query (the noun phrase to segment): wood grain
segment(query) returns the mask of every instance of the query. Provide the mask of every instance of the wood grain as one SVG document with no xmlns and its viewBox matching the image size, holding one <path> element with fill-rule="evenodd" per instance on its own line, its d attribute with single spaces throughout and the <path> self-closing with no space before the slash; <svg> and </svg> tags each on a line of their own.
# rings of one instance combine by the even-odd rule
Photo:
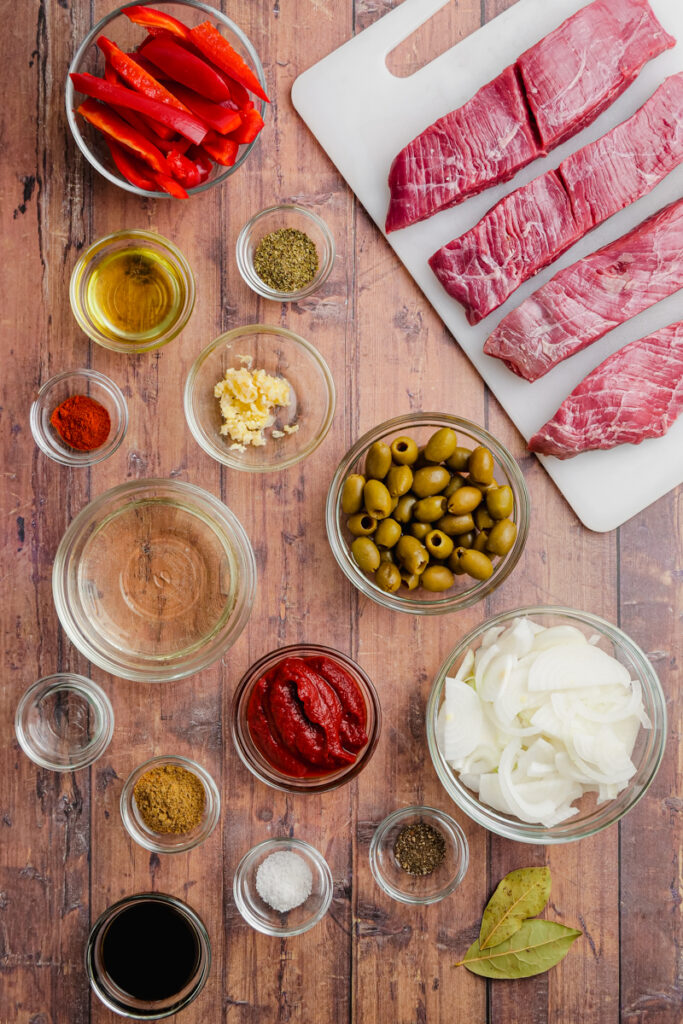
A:
<svg viewBox="0 0 683 1024">
<path fill-rule="evenodd" d="M 103 1024 L 117 1019 L 89 994 L 82 954 L 91 924 L 106 906 L 123 895 L 155 888 L 185 898 L 203 917 L 211 936 L 215 964 L 205 991 L 179 1018 L 183 1023 L 384 1022 L 395 1024 L 568 1024 L 677 1024 L 681 1010 L 681 828 L 683 768 L 680 728 L 683 533 L 681 494 L 670 494 L 614 534 L 594 535 L 581 526 L 293 110 L 288 95 L 295 76 L 396 5 L 388 0 L 301 0 L 223 3 L 263 56 L 269 89 L 277 100 L 260 144 L 233 180 L 186 203 L 138 200 L 95 175 L 72 143 L 63 109 L 63 80 L 70 56 L 93 22 L 111 9 L 109 0 L 25 0 L 21 17 L 0 41 L 5 90 L 0 107 L 3 289 L 2 526 L 0 618 L 5 666 L 0 702 L 0 1023 L 11 1024 Z M 533 602 L 566 604 L 596 612 L 621 625 L 648 653 L 659 672 L 669 700 L 669 743 L 662 768 L 647 795 L 621 824 L 579 844 L 539 849 L 496 839 L 454 810 L 470 842 L 470 872 L 452 898 L 425 909 L 408 908 L 383 896 L 370 875 L 367 850 L 376 824 L 398 805 L 425 802 L 454 812 L 431 767 L 424 734 L 424 709 L 434 672 L 457 639 L 489 614 Z M 480 607 L 426 621 L 387 612 L 356 593 L 333 563 L 325 537 L 323 513 L 327 483 L 339 459 L 360 433 L 392 414 L 442 408 L 484 424 L 511 449 L 523 467 L 532 500 L 532 531 L 513 578 Z M 258 596 L 248 628 L 221 662 L 184 682 L 160 686 L 125 683 L 89 666 L 63 637 L 52 603 L 50 565 L 67 523 L 92 498 L 121 481 L 160 475 L 191 481 L 222 497 L 250 533 L 259 569 Z M 259 784 L 240 763 L 230 738 L 232 692 L 245 669 L 267 649 L 303 640 L 328 644 L 356 657 L 377 684 L 385 725 L 375 758 L 356 782 L 324 796 L 290 797 Z M 182 415 L 182 385 L 195 354 L 222 330 L 253 322 L 284 324 L 315 343 L 331 366 L 338 392 L 337 414 L 327 440 L 309 460 L 279 475 L 254 476 L 222 469 L 195 446 Z M 198 285 L 197 307 L 183 335 L 154 355 L 127 358 L 88 343 L 76 327 L 68 303 L 69 274 L 83 246 L 122 227 L 147 227 L 176 241 L 192 265 Z M 535 863 L 549 863 L 553 877 L 550 916 L 585 932 L 562 964 L 548 975 L 515 983 L 488 983 L 452 966 L 476 936 L 483 905 L 505 871 Z M 239 859 L 253 843 L 279 834 L 305 837 L 326 855 L 335 880 L 335 898 L 325 922 L 304 936 L 283 942 L 260 935 L 245 925 L 232 900 L 232 878 Z M 219 780 L 223 804 L 220 826 L 205 844 L 188 855 L 156 857 L 130 842 L 117 809 L 124 779 L 140 761 L 166 751 L 195 757 Z M 91 769 L 59 775 L 37 769 L 19 750 L 12 731 L 15 705 L 29 682 L 60 669 L 75 669 L 100 681 L 115 702 L 116 732 L 108 751 Z M 289 198 L 310 205 L 331 225 L 339 255 L 323 291 L 291 307 L 262 302 L 241 282 L 232 254 L 242 224 L 264 205 Z M 128 398 L 131 428 L 119 452 L 90 471 L 65 470 L 37 452 L 28 428 L 28 410 L 38 385 L 60 369 L 90 365 L 115 378 Z M 508 0 L 459 0 L 392 58 L 406 72 L 498 13 Z"/>
</svg>

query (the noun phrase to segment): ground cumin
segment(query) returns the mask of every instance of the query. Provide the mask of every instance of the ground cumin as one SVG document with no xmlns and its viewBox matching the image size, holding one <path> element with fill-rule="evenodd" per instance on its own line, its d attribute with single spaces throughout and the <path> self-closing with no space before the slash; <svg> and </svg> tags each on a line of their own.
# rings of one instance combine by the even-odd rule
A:
<svg viewBox="0 0 683 1024">
<path fill-rule="evenodd" d="M 190 832 L 201 822 L 205 804 L 205 790 L 202 782 L 196 775 L 182 766 L 170 764 L 150 769 L 137 782 L 134 787 L 134 796 L 139 813 L 147 827 L 156 833 L 171 834 L 181 834 Z"/>
</svg>

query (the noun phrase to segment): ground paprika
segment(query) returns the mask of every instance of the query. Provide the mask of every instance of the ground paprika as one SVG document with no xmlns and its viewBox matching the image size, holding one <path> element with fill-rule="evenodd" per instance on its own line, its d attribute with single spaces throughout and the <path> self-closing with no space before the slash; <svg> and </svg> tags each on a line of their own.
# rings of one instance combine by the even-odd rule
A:
<svg viewBox="0 0 683 1024">
<path fill-rule="evenodd" d="M 88 396 L 76 395 L 68 398 L 54 409 L 50 418 L 51 424 L 65 443 L 78 451 L 92 451 L 102 446 L 108 438 L 111 428 L 110 414 L 102 404 Z"/>
</svg>

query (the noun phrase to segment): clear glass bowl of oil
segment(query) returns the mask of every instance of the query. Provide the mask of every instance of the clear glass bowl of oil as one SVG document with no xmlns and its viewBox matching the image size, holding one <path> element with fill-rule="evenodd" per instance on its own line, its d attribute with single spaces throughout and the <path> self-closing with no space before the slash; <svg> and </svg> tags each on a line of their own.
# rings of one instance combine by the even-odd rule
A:
<svg viewBox="0 0 683 1024">
<path fill-rule="evenodd" d="M 96 242 L 81 255 L 73 270 L 70 283 L 70 301 L 75 318 L 86 335 L 104 347 L 120 352 L 143 352 L 161 347 L 178 335 L 185 327 L 193 310 L 195 298 L 195 284 L 191 269 L 183 254 L 167 238 L 144 230 L 125 230 L 105 237 Z"/>
</svg>

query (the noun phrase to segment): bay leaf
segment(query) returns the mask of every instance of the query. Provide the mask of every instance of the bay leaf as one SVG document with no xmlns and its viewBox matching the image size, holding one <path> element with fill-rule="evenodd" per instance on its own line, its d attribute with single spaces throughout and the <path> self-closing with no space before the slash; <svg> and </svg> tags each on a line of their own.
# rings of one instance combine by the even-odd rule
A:
<svg viewBox="0 0 683 1024">
<path fill-rule="evenodd" d="M 479 945 L 482 950 L 493 947 L 505 941 L 519 929 L 524 920 L 534 917 L 541 913 L 549 898 L 551 882 L 550 869 L 546 867 L 531 867 L 515 870 L 507 874 L 499 884 L 488 903 L 483 914 L 479 938 Z"/>
<path fill-rule="evenodd" d="M 469 949 L 463 961 L 455 965 L 463 965 L 473 973 L 492 979 L 515 979 L 533 976 L 545 972 L 562 960 L 575 940 L 583 933 L 549 920 L 532 919 L 524 922 L 514 935 L 504 942 L 488 950 L 481 950 L 479 940 L 475 941 Z"/>
</svg>

